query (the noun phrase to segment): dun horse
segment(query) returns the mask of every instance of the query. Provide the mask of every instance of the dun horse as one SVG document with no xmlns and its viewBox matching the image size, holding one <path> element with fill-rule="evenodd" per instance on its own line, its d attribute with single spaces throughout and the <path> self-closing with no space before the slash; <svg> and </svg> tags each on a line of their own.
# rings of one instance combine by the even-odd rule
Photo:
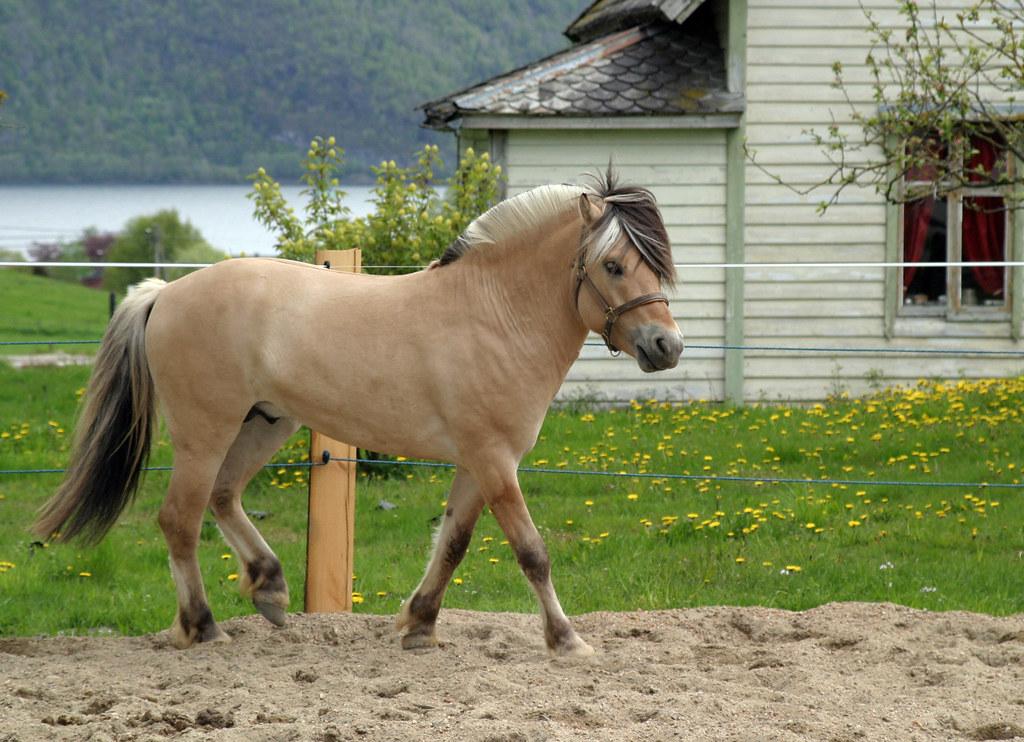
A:
<svg viewBox="0 0 1024 742">
<path fill-rule="evenodd" d="M 40 513 L 35 529 L 40 535 L 100 540 L 132 498 L 148 454 L 159 402 L 174 448 L 174 468 L 158 520 L 167 542 L 179 605 L 170 634 L 175 647 L 227 639 L 209 610 L 196 549 L 207 507 L 241 563 L 241 589 L 272 624 L 284 624 L 289 594 L 279 560 L 244 513 L 240 498 L 247 483 L 300 424 L 367 449 L 453 462 L 457 467 L 443 520 L 426 573 L 396 619 L 405 649 L 436 645 L 435 623 L 446 587 L 467 548 L 475 524 L 485 505 L 493 511 L 541 605 L 546 646 L 559 656 L 592 652 L 565 617 L 552 584 L 547 550 L 528 512 L 517 478 L 517 465 L 535 441 L 547 410 L 590 330 L 600 333 L 611 350 L 623 349 L 647 372 L 675 367 L 684 343 L 660 287 L 675 281 L 670 245 L 655 199 L 647 189 L 617 185 L 611 171 L 592 186 L 543 186 L 502 202 L 477 219 L 429 270 L 398 277 L 344 274 L 305 264 L 266 259 L 234 259 L 206 268 L 168 284 L 152 278 L 136 286 L 113 317 L 97 356 L 65 481 Z"/>
</svg>

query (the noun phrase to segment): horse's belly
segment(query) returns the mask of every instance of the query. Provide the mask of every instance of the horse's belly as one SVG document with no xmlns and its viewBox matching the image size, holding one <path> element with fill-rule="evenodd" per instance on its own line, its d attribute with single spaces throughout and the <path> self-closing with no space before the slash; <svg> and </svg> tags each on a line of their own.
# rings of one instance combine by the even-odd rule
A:
<svg viewBox="0 0 1024 742">
<path fill-rule="evenodd" d="M 441 416 L 424 409 L 422 404 L 396 404 L 397 400 L 385 391 L 377 395 L 360 399 L 355 396 L 348 397 L 348 403 L 325 405 L 319 409 L 304 409 L 293 416 L 308 426 L 335 439 L 362 448 L 390 454 L 450 461 L 456 460 L 457 452 L 448 427 Z"/>
</svg>

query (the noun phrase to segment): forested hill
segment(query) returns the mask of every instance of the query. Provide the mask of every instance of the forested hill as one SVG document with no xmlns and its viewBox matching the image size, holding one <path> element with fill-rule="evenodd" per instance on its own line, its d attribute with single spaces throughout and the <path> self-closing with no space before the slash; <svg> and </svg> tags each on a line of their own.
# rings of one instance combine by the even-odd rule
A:
<svg viewBox="0 0 1024 742">
<path fill-rule="evenodd" d="M 242 3 L 229 0 L 3 0 L 0 4 L 0 88 L 11 96 L 0 109 L 0 182 L 177 181 L 235 181 L 264 164 L 277 176 L 294 177 L 311 136 L 333 133 L 348 153 L 347 181 L 368 177 L 368 166 L 384 159 L 404 160 L 424 142 L 444 143 L 453 137 L 420 130 L 417 105 L 564 47 L 568 43 L 560 33 L 586 4 L 585 0 L 264 0 Z"/>
</svg>

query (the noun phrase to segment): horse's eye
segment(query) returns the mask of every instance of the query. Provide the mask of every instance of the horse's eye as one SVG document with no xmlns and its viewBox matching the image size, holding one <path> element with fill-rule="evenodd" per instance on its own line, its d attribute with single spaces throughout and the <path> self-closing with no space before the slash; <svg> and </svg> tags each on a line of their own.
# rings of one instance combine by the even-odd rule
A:
<svg viewBox="0 0 1024 742">
<path fill-rule="evenodd" d="M 604 263 L 604 267 L 607 273 L 612 276 L 620 276 L 623 274 L 623 270 L 620 264 L 613 260 L 609 260 Z"/>
</svg>

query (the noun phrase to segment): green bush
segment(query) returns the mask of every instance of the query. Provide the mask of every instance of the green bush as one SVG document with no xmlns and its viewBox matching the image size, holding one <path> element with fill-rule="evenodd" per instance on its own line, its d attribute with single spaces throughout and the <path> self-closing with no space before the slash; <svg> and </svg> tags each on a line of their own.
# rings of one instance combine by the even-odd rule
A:
<svg viewBox="0 0 1024 742">
<path fill-rule="evenodd" d="M 286 258 L 311 262 L 317 250 L 337 250 L 362 247 L 364 264 L 387 266 L 382 272 L 404 272 L 404 268 L 419 266 L 439 256 L 462 232 L 469 223 L 497 200 L 501 167 L 491 162 L 488 153 L 477 154 L 471 149 L 467 150 L 454 174 L 446 181 L 447 194 L 438 193 L 435 172 L 444 167 L 437 146 L 427 145 L 417 153 L 416 164 L 401 168 L 392 159 L 372 168 L 377 183 L 372 190 L 373 213 L 354 219 L 343 203 L 345 195 L 336 176 L 344 160 L 344 153 L 332 137 L 315 137 L 303 162 L 305 188 L 301 193 L 309 199 L 301 219 L 282 196 L 279 183 L 262 167 L 251 177 L 253 188 L 248 198 L 253 199 L 255 218 L 278 235 L 278 254 Z"/>
</svg>

